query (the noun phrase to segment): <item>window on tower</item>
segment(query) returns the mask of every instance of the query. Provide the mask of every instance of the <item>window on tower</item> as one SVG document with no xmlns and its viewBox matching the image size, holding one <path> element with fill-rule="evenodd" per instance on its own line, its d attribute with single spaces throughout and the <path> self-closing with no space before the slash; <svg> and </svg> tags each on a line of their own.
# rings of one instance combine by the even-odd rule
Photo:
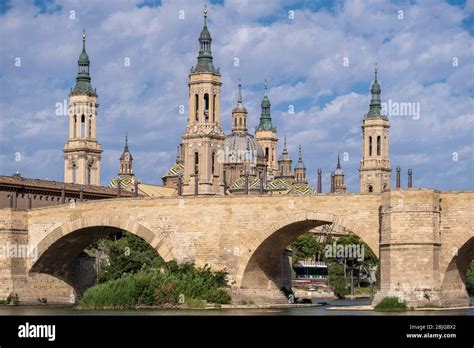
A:
<svg viewBox="0 0 474 348">
<path fill-rule="evenodd" d="M 92 115 L 89 116 L 88 124 L 89 122 L 88 127 L 88 137 L 91 138 L 92 136 Z"/>
<path fill-rule="evenodd" d="M 211 161 L 211 165 L 212 175 L 214 175 L 215 171 L 215 154 L 213 151 Z"/>
<path fill-rule="evenodd" d="M 199 174 L 199 153 L 197 152 L 195 152 L 194 161 L 194 174 L 197 175 Z"/>
<path fill-rule="evenodd" d="M 209 120 L 209 94 L 205 93 L 204 96 L 204 110 L 205 122 L 208 122 Z"/>
<path fill-rule="evenodd" d="M 380 156 L 381 154 L 381 137 L 379 136 L 377 136 L 377 156 Z"/>
<path fill-rule="evenodd" d="M 369 136 L 369 156 L 372 156 L 372 138 L 373 137 Z"/>
<path fill-rule="evenodd" d="M 85 116 L 86 115 L 82 114 L 81 119 L 81 128 L 80 132 L 79 137 L 85 137 Z"/>
<path fill-rule="evenodd" d="M 87 169 L 87 184 L 90 185 L 91 185 L 91 181 L 92 167 L 92 163 L 89 163 Z"/>
<path fill-rule="evenodd" d="M 75 163 L 73 163 L 72 166 L 72 182 L 75 183 L 76 183 L 77 169 L 77 167 Z"/>
<path fill-rule="evenodd" d="M 212 120 L 213 124 L 215 122 L 216 106 L 216 96 L 214 93 L 213 98 L 213 107 Z"/>
<path fill-rule="evenodd" d="M 77 136 L 77 117 L 78 116 L 74 115 L 74 126 L 73 137 L 76 138 Z"/>
<path fill-rule="evenodd" d="M 198 120 L 199 114 L 198 116 L 199 106 L 199 98 L 198 94 L 195 94 L 195 120 L 198 121 L 199 119 Z"/>
</svg>

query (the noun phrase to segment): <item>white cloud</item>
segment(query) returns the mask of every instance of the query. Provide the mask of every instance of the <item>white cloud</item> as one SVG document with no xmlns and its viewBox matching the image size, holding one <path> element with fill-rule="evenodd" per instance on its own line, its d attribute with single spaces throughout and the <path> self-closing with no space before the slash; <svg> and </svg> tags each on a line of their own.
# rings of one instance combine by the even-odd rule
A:
<svg viewBox="0 0 474 348">
<path fill-rule="evenodd" d="M 263 79 L 268 77 L 273 120 L 281 140 L 286 133 L 290 151 L 296 161 L 298 143 L 302 145 L 305 164 L 314 184 L 316 168 L 321 167 L 326 173 L 335 168 L 337 153 L 348 152 L 350 160 L 343 163 L 348 187 L 355 192 L 358 188 L 357 170 L 360 156 L 360 124 L 369 102 L 369 91 L 375 61 L 379 63 L 383 100 L 418 102 L 421 106 L 421 119 L 392 118 L 390 131 L 392 164 L 415 169 L 415 184 L 445 188 L 472 188 L 473 156 L 473 138 L 474 81 L 469 77 L 474 69 L 472 57 L 473 38 L 462 26 L 462 21 L 473 13 L 473 1 L 468 1 L 464 8 L 441 3 L 394 4 L 382 1 L 348 1 L 335 5 L 333 9 L 314 12 L 307 8 L 295 8 L 295 20 L 289 20 L 285 1 L 228 1 L 223 4 L 209 5 L 209 28 L 212 34 L 215 65 L 220 66 L 223 82 L 221 116 L 229 132 L 230 111 L 235 103 L 237 79 L 242 77 L 244 102 L 249 111 L 251 130 L 257 124 L 263 92 Z M 164 1 L 160 7 L 135 7 L 141 1 L 85 1 L 61 1 L 62 11 L 42 15 L 29 1 L 17 1 L 1 18 L 0 78 L 1 98 L 0 144 L 1 174 L 10 174 L 16 167 L 13 154 L 19 149 L 28 154 L 22 167 L 26 176 L 55 177 L 58 170 L 62 176 L 62 148 L 67 136 L 67 118 L 54 115 L 55 104 L 63 102 L 74 83 L 76 63 L 81 47 L 81 30 L 87 29 L 87 49 L 91 59 L 92 82 L 99 95 L 99 139 L 104 148 L 103 183 L 115 176 L 125 132 L 129 134 L 136 173 L 146 181 L 160 183 L 165 170 L 173 163 L 177 144 L 185 127 L 186 116 L 178 113 L 179 104 L 187 107 L 187 79 L 190 67 L 196 63 L 199 33 L 202 27 L 202 2 Z M 450 158 L 453 151 L 462 151 L 462 160 L 454 166 Z M 449 180 L 445 173 L 454 173 L 462 180 Z M 288 114 L 288 104 L 295 105 L 295 114 Z M 21 58 L 22 67 L 14 67 L 16 57 Z M 234 57 L 240 58 L 240 67 L 234 67 Z M 70 10 L 75 11 L 76 20 L 69 19 Z M 184 10 L 185 19 L 178 19 L 179 10 Z M 398 10 L 404 10 L 404 19 L 398 19 Z M 124 58 L 130 58 L 131 66 L 124 66 Z M 346 56 L 350 60 L 347 68 L 342 63 Z M 460 63 L 453 67 L 453 57 Z"/>
</svg>

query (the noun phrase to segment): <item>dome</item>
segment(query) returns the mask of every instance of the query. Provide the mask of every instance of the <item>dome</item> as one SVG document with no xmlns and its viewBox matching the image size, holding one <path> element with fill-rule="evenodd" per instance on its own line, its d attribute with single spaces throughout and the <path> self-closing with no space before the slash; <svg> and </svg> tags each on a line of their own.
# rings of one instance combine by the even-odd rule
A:
<svg viewBox="0 0 474 348">
<path fill-rule="evenodd" d="M 336 175 L 342 175 L 344 174 L 342 168 L 336 168 L 335 172 L 333 173 Z"/>
<path fill-rule="evenodd" d="M 224 146 L 226 158 L 225 159 L 225 163 L 241 163 L 247 160 L 250 161 L 265 160 L 265 156 L 263 150 L 260 145 L 256 140 L 253 135 L 247 133 L 239 132 L 235 132 L 226 136 L 224 142 Z M 256 153 L 257 158 L 253 159 Z"/>
</svg>

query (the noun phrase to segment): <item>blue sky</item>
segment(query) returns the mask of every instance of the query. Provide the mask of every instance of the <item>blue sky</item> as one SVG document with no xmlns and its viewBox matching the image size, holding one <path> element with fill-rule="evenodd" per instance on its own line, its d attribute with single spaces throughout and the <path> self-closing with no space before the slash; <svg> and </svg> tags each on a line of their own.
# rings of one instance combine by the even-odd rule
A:
<svg viewBox="0 0 474 348">
<path fill-rule="evenodd" d="M 358 170 L 361 153 L 361 121 L 368 108 L 374 63 L 378 62 L 383 102 L 412 103 L 420 108 L 419 118 L 412 115 L 390 115 L 390 151 L 392 167 L 402 166 L 402 185 L 406 187 L 406 170 L 413 167 L 415 186 L 443 189 L 473 189 L 474 175 L 474 37 L 474 1 L 285 1 L 281 0 L 261 1 L 230 0 L 209 2 L 209 26 L 215 65 L 220 67 L 222 75 L 221 115 L 226 133 L 230 132 L 231 110 L 236 102 L 238 78 L 242 78 L 244 103 L 248 110 L 252 132 L 258 122 L 264 79 L 268 78 L 273 121 L 278 131 L 280 152 L 285 134 L 293 160 L 297 161 L 297 147 L 301 144 L 310 183 L 315 185 L 317 168 L 323 168 L 323 191 L 329 191 L 329 172 L 335 168 L 338 153 L 347 155 L 342 163 L 349 191 L 358 191 Z M 143 182 L 161 184 L 161 177 L 174 162 L 177 145 L 185 128 L 186 116 L 179 113 L 179 105 L 187 106 L 187 79 L 189 70 L 196 62 L 204 1 L 111 0 L 99 1 L 25 1 L 1 1 L 0 9 L 0 174 L 9 175 L 18 170 L 26 177 L 63 180 L 62 146 L 67 139 L 68 117 L 54 115 L 56 103 L 63 103 L 75 81 L 77 59 L 82 45 L 81 32 L 84 27 L 87 32 L 87 48 L 91 61 L 92 83 L 99 95 L 98 138 L 103 147 L 102 184 L 107 184 L 116 174 L 126 131 L 134 160 L 134 171 Z M 130 66 L 123 65 L 126 58 L 130 58 Z M 21 153 L 21 161 L 14 160 L 17 153 Z"/>
</svg>

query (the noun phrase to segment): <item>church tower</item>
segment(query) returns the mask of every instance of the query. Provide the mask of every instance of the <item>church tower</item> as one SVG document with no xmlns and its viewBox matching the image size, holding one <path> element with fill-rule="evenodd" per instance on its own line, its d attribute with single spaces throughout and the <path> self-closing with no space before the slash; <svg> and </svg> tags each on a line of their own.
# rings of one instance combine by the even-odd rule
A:
<svg viewBox="0 0 474 348">
<path fill-rule="evenodd" d="M 336 169 L 333 173 L 334 174 L 332 177 L 333 182 L 332 186 L 334 190 L 334 193 L 345 193 L 346 191 L 346 187 L 344 183 L 344 173 L 341 167 L 340 162 L 340 157 L 338 154 L 338 159 Z"/>
<path fill-rule="evenodd" d="M 64 147 L 64 181 L 67 183 L 75 183 L 85 185 L 100 185 L 100 164 L 102 149 L 96 138 L 96 126 L 97 110 L 98 106 L 96 90 L 92 88 L 89 72 L 90 62 L 85 46 L 86 36 L 83 31 L 83 47 L 78 62 L 78 73 L 75 86 L 71 91 L 69 95 L 69 138 Z"/>
<path fill-rule="evenodd" d="M 241 87 L 241 83 L 239 79 L 238 92 L 238 99 L 236 107 L 232 110 L 232 132 L 242 132 L 246 133 L 247 131 L 247 110 L 243 105 L 242 100 Z"/>
<path fill-rule="evenodd" d="M 295 167 L 295 183 L 306 184 L 307 184 L 306 175 L 306 169 L 302 159 L 301 150 L 301 144 L 299 147 L 299 156 L 297 164 Z"/>
<path fill-rule="evenodd" d="M 286 136 L 284 139 L 284 146 L 282 154 L 278 160 L 278 165 L 279 167 L 278 172 L 276 178 L 290 179 L 294 179 L 293 171 L 292 166 L 292 161 L 287 149 L 286 140 Z"/>
<path fill-rule="evenodd" d="M 125 141 L 125 145 L 124 150 L 120 158 L 120 169 L 118 175 L 121 178 L 133 178 L 134 176 L 133 170 L 132 166 L 133 158 L 129 150 L 128 143 L 128 137 L 126 134 Z"/>
<path fill-rule="evenodd" d="M 267 175 L 270 179 L 278 175 L 277 160 L 277 132 L 275 127 L 273 127 L 270 111 L 271 104 L 267 94 L 267 89 L 268 85 L 266 79 L 264 85 L 265 93 L 261 103 L 261 116 L 259 125 L 256 127 L 255 136 L 263 150 L 267 159 Z"/>
<path fill-rule="evenodd" d="M 381 90 L 380 86 L 377 80 L 377 65 L 375 68 L 375 78 L 371 90 L 372 95 L 371 99 L 369 112 L 364 117 L 362 127 L 362 158 L 360 164 L 359 174 L 360 178 L 360 193 L 372 192 L 379 193 L 386 189 L 390 188 L 391 176 L 391 170 L 389 158 L 389 147 L 388 135 L 390 127 L 388 117 L 381 114 L 381 102 L 380 98 Z"/>
<path fill-rule="evenodd" d="M 207 7 L 204 11 L 204 25 L 199 38 L 200 49 L 196 67 L 191 68 L 188 81 L 189 91 L 189 112 L 186 130 L 183 136 L 182 156 L 184 160 L 183 195 L 202 194 L 224 194 L 223 168 L 223 161 L 219 160 L 219 152 L 223 151 L 224 138 L 220 117 L 220 105 L 221 77 L 219 70 L 214 68 L 211 47 L 212 40 L 207 25 Z"/>
</svg>

